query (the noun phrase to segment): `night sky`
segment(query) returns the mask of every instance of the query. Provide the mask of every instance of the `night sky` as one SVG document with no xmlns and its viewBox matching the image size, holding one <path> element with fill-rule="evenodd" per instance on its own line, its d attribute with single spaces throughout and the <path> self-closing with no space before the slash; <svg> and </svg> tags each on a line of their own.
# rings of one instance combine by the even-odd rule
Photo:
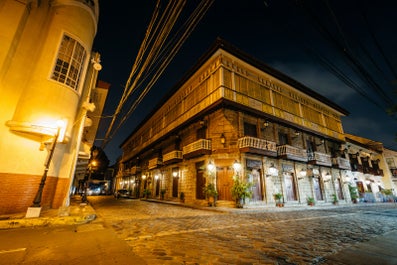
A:
<svg viewBox="0 0 397 265">
<path fill-rule="evenodd" d="M 215 0 L 147 95 L 125 122 L 113 134 L 104 149 L 112 165 L 122 152 L 119 146 L 139 124 L 159 101 L 184 75 L 219 37 L 259 60 L 282 72 L 331 100 L 348 111 L 350 115 L 342 119 L 345 132 L 378 141 L 383 143 L 386 148 L 397 150 L 396 136 L 397 130 L 397 120 L 386 113 L 387 109 L 396 104 L 397 80 L 397 1 L 381 1 L 337 0 L 332 1 L 252 0 Z M 92 50 L 100 53 L 103 67 L 98 78 L 111 84 L 101 123 L 99 128 L 95 145 L 100 146 L 111 121 L 107 116 L 113 115 L 123 92 L 156 5 L 156 0 L 136 1 L 133 7 L 114 2 L 99 0 L 100 14 L 98 30 Z M 169 37 L 171 39 L 201 1 L 188 0 Z M 126 113 L 136 98 L 135 93 L 124 106 L 113 128 Z M 168 1 L 161 1 L 163 11 Z M 144 82 L 137 92 L 145 86 Z"/>
</svg>

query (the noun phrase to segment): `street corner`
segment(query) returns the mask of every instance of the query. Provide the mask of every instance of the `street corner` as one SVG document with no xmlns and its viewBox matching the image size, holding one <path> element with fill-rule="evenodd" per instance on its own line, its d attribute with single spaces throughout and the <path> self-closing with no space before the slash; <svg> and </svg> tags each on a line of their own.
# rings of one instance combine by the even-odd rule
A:
<svg viewBox="0 0 397 265">
<path fill-rule="evenodd" d="M 88 223 L 96 219 L 96 214 L 93 208 L 89 205 L 85 205 L 81 207 L 80 206 L 72 207 L 69 212 L 69 215 L 60 215 L 60 214 L 53 216 L 53 213 L 43 212 L 42 216 L 38 217 L 33 217 L 29 218 L 23 217 L 15 218 L 11 218 L 0 220 L 0 230 L 5 229 L 9 229 L 29 227 L 35 227 L 63 225 L 76 225 Z M 45 216 L 50 215 L 52 216 Z"/>
<path fill-rule="evenodd" d="M 0 223 L 0 229 L 6 229 L 21 228 L 28 227 L 43 226 L 47 226 L 51 224 L 51 219 L 53 218 L 22 218 L 20 219 L 13 219 L 1 220 Z"/>
</svg>

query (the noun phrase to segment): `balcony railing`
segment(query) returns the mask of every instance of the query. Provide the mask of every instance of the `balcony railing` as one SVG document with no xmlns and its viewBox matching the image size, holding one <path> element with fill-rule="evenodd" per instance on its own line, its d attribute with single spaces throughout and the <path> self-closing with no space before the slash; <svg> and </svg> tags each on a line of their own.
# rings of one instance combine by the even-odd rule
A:
<svg viewBox="0 0 397 265">
<path fill-rule="evenodd" d="M 383 170 L 381 169 L 373 169 L 373 170 L 372 174 L 376 176 L 380 176 L 383 177 L 384 175 Z"/>
<path fill-rule="evenodd" d="M 276 157 L 277 155 L 277 147 L 275 142 L 270 141 L 249 136 L 244 136 L 246 137 L 239 138 L 238 141 L 238 146 L 240 150 L 240 152 L 252 153 L 270 156 Z"/>
<path fill-rule="evenodd" d="M 373 170 L 373 168 L 368 166 L 362 166 L 362 170 L 364 174 L 372 174 Z"/>
<path fill-rule="evenodd" d="M 363 166 L 359 164 L 355 163 L 351 163 L 351 170 L 355 172 L 363 172 Z"/>
<path fill-rule="evenodd" d="M 350 162 L 349 159 L 344 158 L 340 157 L 334 157 L 336 158 L 332 158 L 332 164 L 333 166 L 338 168 L 341 169 L 351 170 Z"/>
<path fill-rule="evenodd" d="M 164 164 L 169 164 L 180 161 L 184 158 L 183 157 L 182 151 L 177 150 L 173 150 L 175 151 L 172 151 L 163 155 L 163 160 Z"/>
<path fill-rule="evenodd" d="M 207 154 L 211 154 L 212 149 L 211 144 L 211 140 L 203 139 L 201 139 L 194 142 L 183 147 L 183 157 L 185 158 L 189 158 L 193 157 Z"/>
<path fill-rule="evenodd" d="M 366 174 L 370 174 L 376 176 L 384 176 L 383 171 L 382 169 L 376 168 L 365 166 L 363 166 L 363 173 Z"/>
<path fill-rule="evenodd" d="M 162 164 L 162 159 L 158 158 L 154 158 L 154 159 L 149 160 L 148 164 L 148 168 L 150 169 L 157 168 L 157 167 L 162 165 L 163 163 Z"/>
<path fill-rule="evenodd" d="M 138 166 L 134 166 L 130 168 L 130 172 L 133 176 L 134 175 L 138 173 L 141 172 L 141 168 Z"/>
<path fill-rule="evenodd" d="M 307 162 L 308 160 L 306 149 L 303 149 L 295 147 L 288 145 L 280 145 L 282 146 L 277 146 L 277 153 L 278 157 L 285 159 L 295 160 L 298 161 Z"/>
<path fill-rule="evenodd" d="M 319 152 L 309 152 L 307 153 L 308 161 L 309 163 L 315 165 L 332 166 L 331 156 L 328 154 L 323 153 Z"/>
</svg>

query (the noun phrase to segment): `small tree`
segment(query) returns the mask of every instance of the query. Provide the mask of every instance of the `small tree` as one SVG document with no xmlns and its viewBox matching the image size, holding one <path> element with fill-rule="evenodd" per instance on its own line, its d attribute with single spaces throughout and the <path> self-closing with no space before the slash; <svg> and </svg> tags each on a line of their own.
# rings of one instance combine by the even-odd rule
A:
<svg viewBox="0 0 397 265">
<path fill-rule="evenodd" d="M 250 190 L 252 186 L 252 183 L 248 183 L 240 180 L 238 176 L 233 176 L 234 182 L 231 190 L 232 196 L 232 198 L 235 199 L 237 209 L 238 208 L 242 208 L 245 203 L 245 199 L 247 198 L 251 198 L 252 196 L 252 191 Z"/>
<path fill-rule="evenodd" d="M 358 195 L 357 187 L 356 187 L 349 185 L 349 190 L 352 202 L 355 203 L 357 203 Z"/>
<path fill-rule="evenodd" d="M 160 197 L 163 201 L 165 196 L 166 190 L 167 189 L 161 189 L 160 192 Z"/>
<path fill-rule="evenodd" d="M 276 206 L 278 207 L 282 207 L 283 205 L 282 201 L 280 201 L 284 198 L 283 197 L 282 193 L 277 193 L 273 195 L 275 196 L 274 197 L 276 201 Z"/>
<path fill-rule="evenodd" d="M 310 206 L 314 206 L 315 204 L 315 199 L 313 197 L 309 196 L 307 198 L 307 204 Z"/>
<path fill-rule="evenodd" d="M 339 202 L 337 195 L 336 194 L 332 194 L 332 203 L 336 205 L 337 203 L 338 205 L 338 200 Z"/>
<path fill-rule="evenodd" d="M 216 206 L 216 200 L 218 193 L 214 184 L 213 183 L 209 183 L 203 188 L 203 192 L 205 196 L 208 201 L 209 206 Z"/>
<path fill-rule="evenodd" d="M 181 202 L 185 202 L 185 193 L 184 192 L 180 192 L 180 200 Z"/>
<path fill-rule="evenodd" d="M 152 192 L 148 189 L 144 189 L 143 192 L 143 197 L 146 199 L 150 197 L 151 193 Z"/>
</svg>

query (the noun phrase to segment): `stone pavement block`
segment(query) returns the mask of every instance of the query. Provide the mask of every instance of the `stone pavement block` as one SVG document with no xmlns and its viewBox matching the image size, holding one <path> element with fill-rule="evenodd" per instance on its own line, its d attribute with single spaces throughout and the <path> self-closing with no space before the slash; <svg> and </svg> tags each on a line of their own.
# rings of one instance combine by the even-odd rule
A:
<svg viewBox="0 0 397 265">
<path fill-rule="evenodd" d="M 326 264 L 351 265 L 349 264 L 360 265 L 397 265 L 397 231 L 392 231 L 394 232 L 387 233 L 381 236 L 371 239 L 367 242 L 359 243 L 351 248 L 342 250 L 332 255 L 326 257 Z"/>
<path fill-rule="evenodd" d="M 359 265 L 390 265 L 397 264 L 397 260 L 393 257 L 387 256 L 383 256 L 378 253 L 369 253 L 364 250 L 360 249 L 351 249 L 347 250 L 344 250 L 333 255 L 326 257 L 327 263 L 325 264 L 339 264 L 352 265 L 350 264 Z"/>
</svg>

